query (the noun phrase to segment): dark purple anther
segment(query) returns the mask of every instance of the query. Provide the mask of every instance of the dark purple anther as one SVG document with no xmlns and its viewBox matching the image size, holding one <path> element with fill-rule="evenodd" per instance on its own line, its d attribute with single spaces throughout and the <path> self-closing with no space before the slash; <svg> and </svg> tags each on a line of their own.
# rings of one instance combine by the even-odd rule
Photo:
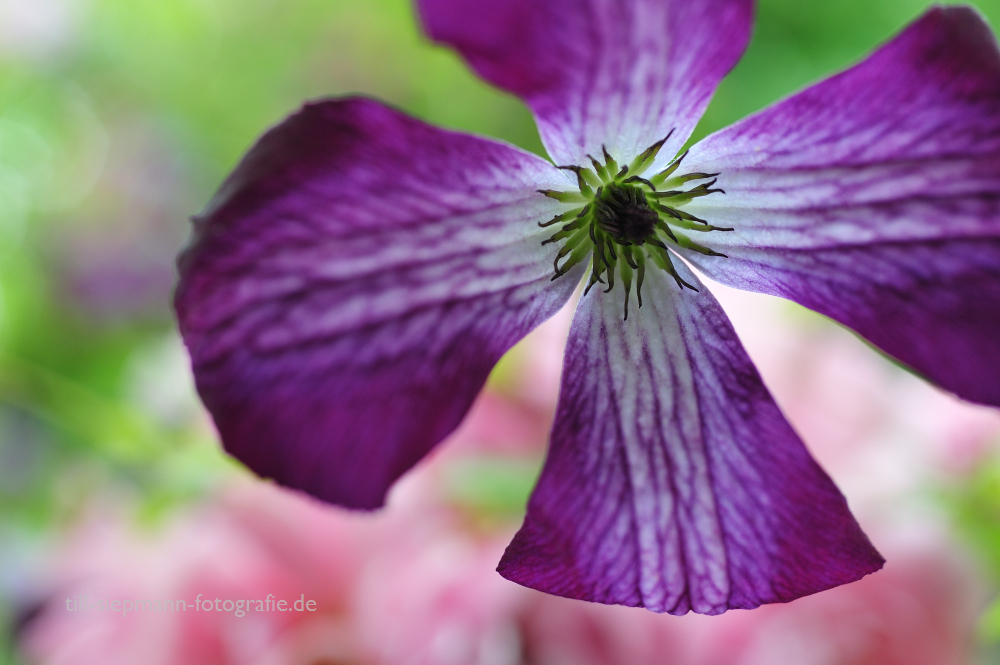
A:
<svg viewBox="0 0 1000 665">
<path fill-rule="evenodd" d="M 595 202 L 595 218 L 599 227 L 623 245 L 642 245 L 653 233 L 659 217 L 650 207 L 642 190 L 630 185 L 611 185 L 604 188 L 600 199 Z"/>
</svg>

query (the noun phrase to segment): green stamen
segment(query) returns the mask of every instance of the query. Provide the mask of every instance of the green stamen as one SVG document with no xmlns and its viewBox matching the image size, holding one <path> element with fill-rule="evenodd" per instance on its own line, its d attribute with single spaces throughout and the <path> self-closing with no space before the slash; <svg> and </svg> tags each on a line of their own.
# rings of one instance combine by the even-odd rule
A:
<svg viewBox="0 0 1000 665">
<path fill-rule="evenodd" d="M 538 227 L 545 228 L 557 223 L 569 220 L 585 212 L 587 208 L 577 208 L 566 212 L 556 216 L 552 219 L 546 222 L 538 222 Z"/>
<path fill-rule="evenodd" d="M 578 191 L 538 190 L 541 194 L 565 204 L 576 205 L 538 226 L 545 227 L 561 224 L 559 230 L 541 243 L 565 242 L 553 261 L 554 281 L 588 259 L 590 263 L 585 295 L 597 284 L 606 284 L 605 294 L 614 290 L 617 275 L 625 289 L 624 317 L 627 321 L 632 288 L 634 283 L 638 305 L 642 307 L 641 291 L 645 280 L 647 260 L 671 276 L 679 288 L 697 291 L 696 287 L 682 279 L 670 255 L 681 248 L 707 256 L 726 257 L 708 246 L 695 242 L 679 230 L 703 233 L 732 231 L 732 228 L 715 226 L 681 209 L 693 200 L 714 194 L 726 194 L 721 188 L 716 188 L 718 173 L 677 173 L 687 152 L 673 160 L 666 168 L 652 176 L 644 176 L 673 132 L 621 167 L 602 145 L 602 162 L 589 155 L 591 166 L 564 166 L 558 167 L 576 174 Z M 696 183 L 688 189 L 681 188 L 687 183 Z"/>
<path fill-rule="evenodd" d="M 606 167 L 608 172 L 611 173 L 618 171 L 618 165 L 616 161 L 610 156 L 605 146 L 602 145 L 602 150 Z"/>
<path fill-rule="evenodd" d="M 652 164 L 663 145 L 673 135 L 674 131 L 673 128 L 665 137 L 648 148 L 631 162 L 628 169 L 629 173 L 642 173 Z"/>
</svg>

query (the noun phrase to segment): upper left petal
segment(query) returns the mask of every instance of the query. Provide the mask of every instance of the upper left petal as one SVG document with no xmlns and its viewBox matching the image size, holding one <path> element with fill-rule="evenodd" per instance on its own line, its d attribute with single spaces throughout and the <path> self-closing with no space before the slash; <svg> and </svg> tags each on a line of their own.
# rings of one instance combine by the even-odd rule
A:
<svg viewBox="0 0 1000 665">
<path fill-rule="evenodd" d="M 551 284 L 553 246 L 542 247 L 538 221 L 551 217 L 561 205 L 536 193 L 536 188 L 565 187 L 566 179 L 548 163 L 521 150 L 483 139 L 439 130 L 368 99 L 351 99 L 310 104 L 268 133 L 252 149 L 196 222 L 194 242 L 180 260 L 181 277 L 175 300 L 181 330 L 189 350 L 200 395 L 213 415 L 227 450 L 258 473 L 332 502 L 363 508 L 379 507 L 390 484 L 458 425 L 495 362 L 515 342 L 562 306 L 576 284 L 571 274 Z"/>
<path fill-rule="evenodd" d="M 686 141 L 705 110 L 718 83 L 738 61 L 750 40 L 754 0 L 489 0 L 417 0 L 417 5 L 426 28 L 432 39 L 455 47 L 482 78 L 524 99 L 535 114 L 542 140 L 556 164 L 583 164 L 587 154 L 600 155 L 604 143 L 614 158 L 627 163 L 635 156 L 675 129 L 660 153 L 671 158 Z"/>
</svg>

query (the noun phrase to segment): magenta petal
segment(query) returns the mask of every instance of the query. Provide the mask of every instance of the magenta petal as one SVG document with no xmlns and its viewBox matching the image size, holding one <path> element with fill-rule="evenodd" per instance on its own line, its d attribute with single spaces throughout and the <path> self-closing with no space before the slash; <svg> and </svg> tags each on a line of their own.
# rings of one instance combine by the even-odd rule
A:
<svg viewBox="0 0 1000 665">
<path fill-rule="evenodd" d="M 676 128 L 662 155 L 673 155 L 684 144 L 704 111 L 718 83 L 736 63 L 748 44 L 752 25 L 753 0 L 521 0 L 417 0 L 418 8 L 430 37 L 457 49 L 479 75 L 488 81 L 523 98 L 534 111 L 545 148 L 558 164 L 582 164 L 587 153 L 599 155 L 605 143 L 614 158 L 626 162 Z"/>
<path fill-rule="evenodd" d="M 1000 406 L 1000 135 L 1000 59 L 995 38 L 973 9 L 937 7 L 857 66 L 710 137 L 692 149 L 686 166 L 695 171 L 722 172 L 718 184 L 728 193 L 706 198 L 690 211 L 718 226 L 735 227 L 733 232 L 713 233 L 707 243 L 730 258 L 687 255 L 709 277 L 736 287 L 787 297 L 845 324 L 894 357 L 945 388 L 969 400 Z"/>
<path fill-rule="evenodd" d="M 658 269 L 647 274 L 642 307 L 623 322 L 623 289 L 583 298 L 570 333 L 558 410 L 548 458 L 523 524 L 497 568 L 507 579 L 555 595 L 679 614 L 691 611 L 708 614 L 790 600 L 858 579 L 880 568 L 883 562 L 851 515 L 843 496 L 813 460 L 776 406 L 721 308 L 708 291 L 681 290 Z M 696 284 L 696 279 L 677 261 L 685 279 Z"/>
<path fill-rule="evenodd" d="M 458 425 L 495 362 L 510 346 L 565 303 L 578 280 L 580 271 L 552 283 L 552 260 L 558 247 L 540 245 L 546 234 L 536 224 L 566 207 L 535 192 L 540 186 L 566 188 L 566 178 L 544 160 L 503 144 L 437 129 L 370 100 L 352 99 L 310 104 L 265 135 L 232 174 L 195 226 L 195 240 L 180 261 L 181 277 L 175 302 L 182 332 L 191 355 L 199 393 L 214 418 L 227 450 L 260 474 L 332 502 L 365 509 L 380 506 L 389 485 Z"/>
</svg>

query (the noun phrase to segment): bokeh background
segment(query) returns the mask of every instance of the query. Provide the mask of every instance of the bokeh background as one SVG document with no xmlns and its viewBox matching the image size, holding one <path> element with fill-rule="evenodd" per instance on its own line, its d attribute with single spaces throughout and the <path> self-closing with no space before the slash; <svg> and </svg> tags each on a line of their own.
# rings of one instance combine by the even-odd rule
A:
<svg viewBox="0 0 1000 665">
<path fill-rule="evenodd" d="M 350 515 L 254 479 L 223 452 L 196 397 L 170 308 L 175 256 L 188 235 L 189 221 L 256 137 L 308 98 L 358 93 L 376 96 L 436 124 L 497 137 L 543 153 L 530 115 L 519 101 L 476 80 L 455 56 L 423 38 L 408 0 L 0 0 L 0 663 L 404 665 L 576 665 L 665 663 L 683 665 L 935 665 L 1000 662 L 1000 414 L 960 403 L 894 366 L 845 330 L 788 302 L 716 289 L 780 405 L 839 485 L 888 563 L 884 571 L 853 585 L 789 604 L 715 617 L 672 617 L 548 598 L 505 582 L 492 569 L 517 526 L 542 458 L 555 402 L 567 310 L 507 355 L 460 431 L 396 487 L 387 510 L 374 516 Z M 745 58 L 721 86 L 695 139 L 856 61 L 928 7 L 924 0 L 761 0 L 755 34 Z M 316 599 L 319 611 L 297 614 L 73 613 L 64 601 L 83 592 L 94 598 L 299 598 Z M 1000 0 L 974 3 L 995 26 L 1000 25 Z"/>
</svg>

